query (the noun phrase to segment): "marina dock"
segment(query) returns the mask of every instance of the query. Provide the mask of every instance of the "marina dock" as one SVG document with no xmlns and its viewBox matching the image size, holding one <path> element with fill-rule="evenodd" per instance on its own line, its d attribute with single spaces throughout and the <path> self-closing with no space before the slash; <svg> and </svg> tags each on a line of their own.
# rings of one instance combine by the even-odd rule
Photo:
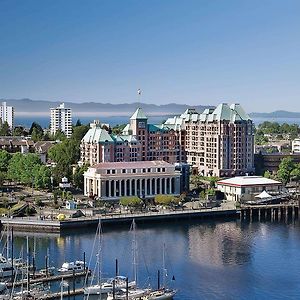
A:
<svg viewBox="0 0 300 300">
<path fill-rule="evenodd" d="M 87 275 L 87 272 L 80 272 L 61 275 L 56 275 L 40 277 L 33 279 L 31 277 L 30 282 L 30 284 L 42 283 L 46 283 L 51 282 L 65 280 L 70 280 L 82 277 L 85 277 L 86 275 L 90 276 L 91 272 L 89 271 Z M 14 283 L 14 287 L 24 286 L 27 284 L 27 280 L 25 279 L 22 281 L 17 281 Z M 7 288 L 11 289 L 13 285 L 12 283 L 7 283 Z"/>
</svg>

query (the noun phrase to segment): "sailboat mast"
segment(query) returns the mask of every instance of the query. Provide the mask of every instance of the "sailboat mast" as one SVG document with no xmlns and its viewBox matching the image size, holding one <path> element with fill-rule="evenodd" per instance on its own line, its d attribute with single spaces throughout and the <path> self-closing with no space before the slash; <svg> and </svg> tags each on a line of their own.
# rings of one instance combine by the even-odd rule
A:
<svg viewBox="0 0 300 300">
<path fill-rule="evenodd" d="M 137 285 L 137 249 L 136 232 L 136 226 L 134 218 L 132 223 L 133 239 L 132 243 L 133 253 L 133 263 L 134 279 L 134 280 Z"/>
<path fill-rule="evenodd" d="M 29 251 L 29 238 L 27 235 L 26 240 L 27 243 L 26 244 L 27 250 L 26 248 L 27 254 L 27 291 L 29 294 L 29 289 L 30 281 L 29 283 L 30 278 L 29 273 L 29 265 L 30 263 L 29 254 L 30 256 Z"/>
<path fill-rule="evenodd" d="M 98 250 L 98 283 L 100 287 L 100 300 L 102 299 L 102 293 L 101 289 L 102 281 L 102 230 L 101 219 L 99 219 L 98 232 L 98 243 L 99 241 Z"/>
<path fill-rule="evenodd" d="M 166 281 L 167 273 L 165 261 L 165 242 L 163 245 L 163 286 L 165 289 L 166 285 Z"/>
<path fill-rule="evenodd" d="M 7 233 L 6 237 L 7 235 L 6 248 L 6 258 L 9 259 L 9 254 L 10 240 L 9 242 L 10 238 L 9 229 L 9 225 L 7 225 Z"/>
</svg>

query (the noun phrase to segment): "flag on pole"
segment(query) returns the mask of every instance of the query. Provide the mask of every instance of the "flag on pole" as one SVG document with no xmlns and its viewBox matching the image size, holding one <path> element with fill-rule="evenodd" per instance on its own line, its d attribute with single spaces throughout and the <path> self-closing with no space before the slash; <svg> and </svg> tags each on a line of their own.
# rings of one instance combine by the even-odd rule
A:
<svg viewBox="0 0 300 300">
<path fill-rule="evenodd" d="M 137 95 L 141 95 L 142 92 L 141 89 L 138 89 L 137 93 L 139 94 Z"/>
</svg>

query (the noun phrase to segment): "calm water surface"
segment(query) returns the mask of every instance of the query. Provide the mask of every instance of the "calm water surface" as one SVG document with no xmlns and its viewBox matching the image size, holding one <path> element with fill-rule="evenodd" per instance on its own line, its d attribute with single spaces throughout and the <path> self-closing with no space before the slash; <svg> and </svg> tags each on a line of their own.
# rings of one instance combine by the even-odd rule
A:
<svg viewBox="0 0 300 300">
<path fill-rule="evenodd" d="M 300 295 L 300 226 L 298 221 L 286 224 L 282 223 L 242 223 L 238 220 L 229 222 L 185 223 L 158 225 L 138 225 L 137 233 L 139 270 L 139 285 L 145 285 L 150 282 L 155 286 L 157 270 L 162 267 L 162 247 L 166 244 L 166 263 L 170 280 L 174 274 L 176 280 L 172 283 L 179 291 L 175 299 L 187 300 L 192 299 L 299 299 Z M 37 259 L 39 267 L 43 267 L 45 254 L 49 248 L 51 266 L 59 266 L 65 261 L 71 261 L 75 259 L 81 259 L 84 251 L 90 256 L 96 230 L 92 228 L 84 231 L 75 230 L 64 235 L 54 234 L 30 234 L 30 243 L 32 248 L 34 236 L 37 242 Z M 114 272 L 114 262 L 117 257 L 120 265 L 120 273 L 126 276 L 132 277 L 132 236 L 127 227 L 107 228 L 103 227 L 103 272 L 105 276 L 112 276 Z M 26 240 L 25 233 L 15 233 L 15 253 L 19 253 Z M 93 254 L 91 266 L 93 266 L 96 259 Z"/>
</svg>

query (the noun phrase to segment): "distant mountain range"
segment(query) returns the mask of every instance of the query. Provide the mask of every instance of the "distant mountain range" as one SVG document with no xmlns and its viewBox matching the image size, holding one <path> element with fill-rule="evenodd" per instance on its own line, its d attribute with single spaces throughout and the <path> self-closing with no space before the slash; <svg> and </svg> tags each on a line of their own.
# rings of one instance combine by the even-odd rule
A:
<svg viewBox="0 0 300 300">
<path fill-rule="evenodd" d="M 66 106 L 72 109 L 73 115 L 78 116 L 91 116 L 95 115 L 102 116 L 129 116 L 135 111 L 137 107 L 141 107 L 147 116 L 156 116 L 181 114 L 188 108 L 195 108 L 200 113 L 206 108 L 212 108 L 215 106 L 204 105 L 190 106 L 192 105 L 172 103 L 161 105 L 141 103 L 132 103 L 114 104 L 106 103 L 86 102 L 82 103 L 64 102 Z M 7 103 L 15 108 L 15 114 L 18 116 L 49 116 L 50 108 L 56 107 L 62 102 L 54 101 L 24 99 L 1 99 L 0 101 L 6 101 Z M 269 119 L 280 118 L 300 118 L 300 112 L 290 112 L 282 110 L 278 110 L 270 113 L 261 113 L 255 112 L 248 114 L 253 118 L 265 118 Z"/>
<path fill-rule="evenodd" d="M 64 102 L 66 107 L 71 108 L 74 115 L 79 116 L 99 115 L 100 116 L 126 116 L 131 115 L 139 106 L 143 109 L 146 115 L 155 116 L 175 114 L 181 114 L 188 108 L 195 108 L 197 112 L 202 112 L 206 108 L 214 106 L 203 105 L 191 106 L 184 104 L 178 104 L 172 103 L 163 105 L 159 105 L 142 103 L 134 103 L 114 104 L 106 103 L 86 102 L 82 103 Z M 35 116 L 49 116 L 50 108 L 55 108 L 62 102 L 56 102 L 39 100 L 23 99 L 15 100 L 17 99 L 2 99 L 1 102 L 6 101 L 8 105 L 13 106 L 15 110 L 15 114 L 18 116 L 28 116 L 26 115 Z"/>
<path fill-rule="evenodd" d="M 253 118 L 266 118 L 270 119 L 277 118 L 300 118 L 300 112 L 292 112 L 281 110 L 277 110 L 279 111 L 276 111 L 268 113 L 259 113 L 255 112 L 248 114 Z"/>
</svg>

